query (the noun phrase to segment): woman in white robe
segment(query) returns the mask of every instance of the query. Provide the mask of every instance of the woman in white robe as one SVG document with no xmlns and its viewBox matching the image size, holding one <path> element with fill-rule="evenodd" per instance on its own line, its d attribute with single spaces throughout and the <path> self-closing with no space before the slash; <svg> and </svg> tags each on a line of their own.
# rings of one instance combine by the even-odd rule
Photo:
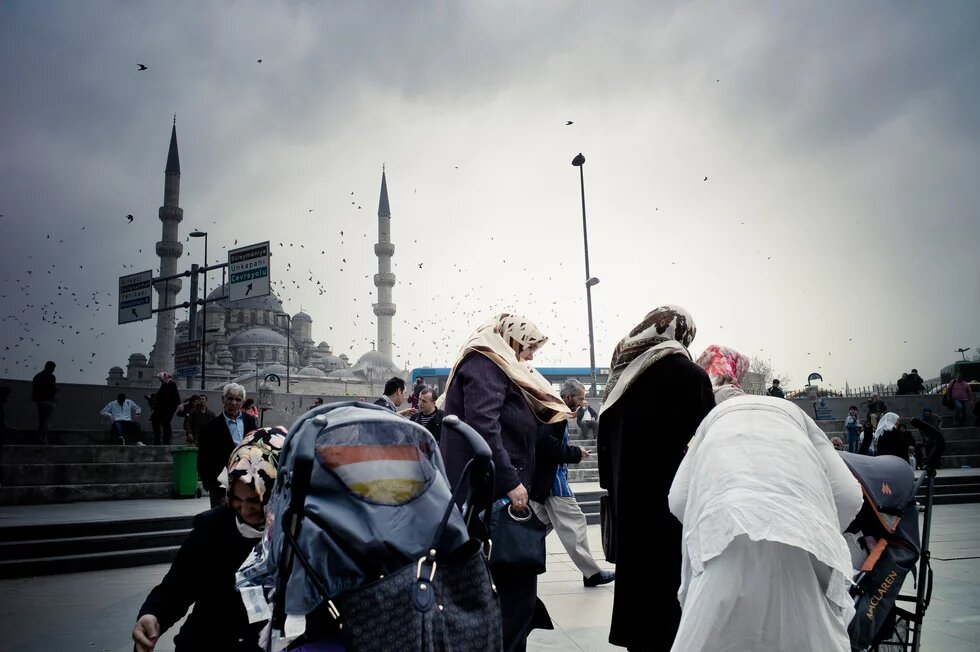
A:
<svg viewBox="0 0 980 652">
<path fill-rule="evenodd" d="M 846 628 L 855 611 L 848 592 L 852 562 L 842 533 L 863 504 L 861 488 L 821 430 L 804 412 L 785 399 L 741 394 L 734 372 L 716 384 L 716 399 L 723 401 L 703 420 L 676 475 L 669 496 L 670 511 L 683 523 L 682 583 L 678 594 L 683 615 L 671 652 L 783 652 L 826 652 L 851 650 Z"/>
</svg>

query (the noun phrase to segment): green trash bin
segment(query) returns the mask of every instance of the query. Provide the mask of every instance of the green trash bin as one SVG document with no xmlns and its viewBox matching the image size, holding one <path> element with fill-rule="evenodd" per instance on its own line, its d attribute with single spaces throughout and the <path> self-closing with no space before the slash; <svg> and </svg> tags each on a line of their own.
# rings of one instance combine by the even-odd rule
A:
<svg viewBox="0 0 980 652">
<path fill-rule="evenodd" d="M 172 449 L 173 461 L 173 493 L 175 497 L 194 497 L 198 495 L 198 479 L 197 466 L 198 448 L 190 446 Z"/>
</svg>

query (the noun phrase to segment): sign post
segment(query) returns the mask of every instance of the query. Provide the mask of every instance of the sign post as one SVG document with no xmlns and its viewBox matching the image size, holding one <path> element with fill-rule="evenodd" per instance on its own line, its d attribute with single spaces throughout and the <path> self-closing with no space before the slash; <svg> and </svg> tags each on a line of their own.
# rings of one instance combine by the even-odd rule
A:
<svg viewBox="0 0 980 652">
<path fill-rule="evenodd" d="M 271 293 L 269 273 L 269 259 L 270 253 L 269 242 L 260 243 L 228 251 L 229 285 L 228 295 L 230 301 L 236 301 L 248 298 L 267 295 Z"/>
<path fill-rule="evenodd" d="M 145 271 L 120 277 L 119 282 L 118 317 L 118 325 L 152 318 L 152 270 Z"/>
<path fill-rule="evenodd" d="M 201 360 L 201 340 L 192 340 L 175 344 L 174 366 L 176 375 L 180 377 L 192 377 L 198 373 Z"/>
</svg>

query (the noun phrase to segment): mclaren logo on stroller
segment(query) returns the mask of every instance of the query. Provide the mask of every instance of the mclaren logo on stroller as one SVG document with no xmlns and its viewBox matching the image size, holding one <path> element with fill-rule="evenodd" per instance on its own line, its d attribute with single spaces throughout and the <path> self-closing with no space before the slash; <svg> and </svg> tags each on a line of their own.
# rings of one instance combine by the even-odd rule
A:
<svg viewBox="0 0 980 652">
<path fill-rule="evenodd" d="M 892 588 L 897 577 L 897 571 L 891 571 L 880 585 L 877 590 L 874 596 L 870 599 L 868 608 L 866 613 L 866 617 L 869 621 L 873 621 L 875 610 L 880 602 L 888 593 Z"/>
</svg>

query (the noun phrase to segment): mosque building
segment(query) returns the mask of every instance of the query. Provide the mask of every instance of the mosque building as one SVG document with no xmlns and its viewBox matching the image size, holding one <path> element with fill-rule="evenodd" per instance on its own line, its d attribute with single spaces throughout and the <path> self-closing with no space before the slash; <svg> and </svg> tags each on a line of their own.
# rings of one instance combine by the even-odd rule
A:
<svg viewBox="0 0 980 652">
<path fill-rule="evenodd" d="M 345 354 L 334 355 L 328 342 L 313 340 L 313 318 L 301 309 L 288 319 L 282 301 L 274 294 L 230 301 L 226 284 L 208 293 L 206 313 L 198 321 L 196 334 L 191 335 L 189 322 L 185 320 L 174 325 L 174 310 L 157 312 L 156 341 L 149 357 L 139 353 L 131 354 L 125 369 L 115 365 L 108 371 L 107 384 L 111 386 L 156 386 L 155 374 L 162 370 L 174 371 L 174 343 L 200 339 L 206 329 L 205 360 L 206 388 L 217 388 L 231 380 L 252 388 L 271 373 L 286 380 L 288 359 L 291 393 L 318 395 L 369 395 L 377 393 L 376 386 L 393 376 L 407 377 L 407 371 L 399 369 L 391 359 L 392 319 L 396 307 L 391 298 L 396 276 L 390 271 L 394 247 L 390 240 L 390 213 L 386 176 L 383 169 L 378 213 L 379 241 L 373 248 L 380 264 L 374 282 L 378 290 L 378 301 L 374 306 L 378 329 L 378 347 L 365 353 L 352 365 Z M 182 251 L 177 229 L 184 216 L 179 204 L 180 169 L 175 123 L 172 131 L 165 175 L 165 199 L 159 213 L 163 228 L 163 238 L 156 246 L 162 276 L 174 274 Z M 170 282 L 165 287 L 157 286 L 160 307 L 174 305 L 181 284 Z M 200 387 L 200 373 L 190 380 L 190 386 Z"/>
</svg>

